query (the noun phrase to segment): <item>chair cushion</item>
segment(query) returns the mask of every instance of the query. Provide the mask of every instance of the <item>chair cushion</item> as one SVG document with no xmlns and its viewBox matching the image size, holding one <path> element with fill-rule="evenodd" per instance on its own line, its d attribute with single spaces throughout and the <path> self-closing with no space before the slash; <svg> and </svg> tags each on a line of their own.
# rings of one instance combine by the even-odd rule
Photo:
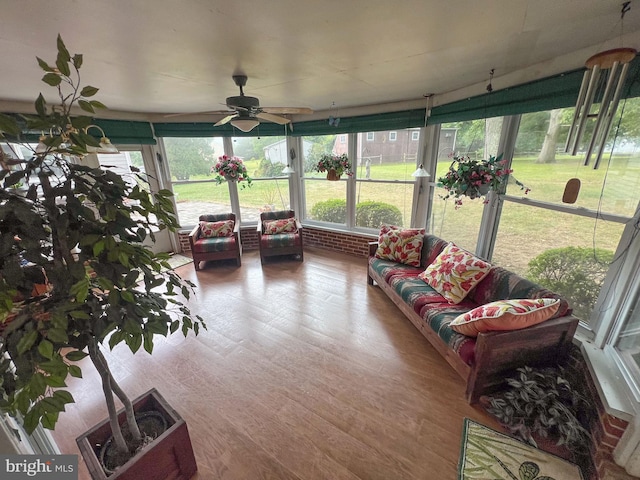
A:
<svg viewBox="0 0 640 480">
<path fill-rule="evenodd" d="M 271 235 L 285 233 L 293 233 L 297 232 L 297 226 L 295 218 L 291 217 L 291 218 L 271 220 L 264 221 L 263 226 L 263 234 L 267 235 Z"/>
<path fill-rule="evenodd" d="M 405 229 L 395 226 L 382 225 L 379 235 L 378 247 L 375 253 L 375 257 L 380 259 L 393 261 L 404 264 L 416 267 L 420 266 L 422 248 L 425 229 Z"/>
<path fill-rule="evenodd" d="M 450 326 L 456 331 L 465 335 L 476 337 L 480 333 L 490 331 L 501 331 L 522 329 L 548 320 L 556 313 L 560 305 L 560 299 L 516 299 L 499 301 L 480 306 L 459 316 L 451 322 Z"/>
<path fill-rule="evenodd" d="M 233 236 L 234 224 L 234 220 L 223 220 L 214 222 L 200 221 L 201 238 L 228 237 Z"/>
<path fill-rule="evenodd" d="M 476 257 L 472 254 L 458 247 L 450 242 L 436 259 L 419 277 L 437 291 L 451 303 L 460 303 L 473 288 L 477 284 L 487 275 L 491 268 L 490 264 Z"/>
<path fill-rule="evenodd" d="M 300 233 L 280 233 L 282 234 L 262 235 L 260 239 L 261 245 L 264 249 L 269 249 L 285 247 L 300 246 L 302 245 L 302 239 Z"/>
<path fill-rule="evenodd" d="M 210 238 L 201 238 L 194 242 L 194 253 L 208 253 L 228 251 L 237 249 L 235 237 L 212 237 Z"/>
</svg>

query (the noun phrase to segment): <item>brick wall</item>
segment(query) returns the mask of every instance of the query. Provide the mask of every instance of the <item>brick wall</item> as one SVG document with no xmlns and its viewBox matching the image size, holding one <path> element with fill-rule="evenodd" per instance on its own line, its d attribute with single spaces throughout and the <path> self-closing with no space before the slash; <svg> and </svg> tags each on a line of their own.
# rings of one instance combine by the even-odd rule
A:
<svg viewBox="0 0 640 480">
<path fill-rule="evenodd" d="M 368 242 L 377 240 L 377 235 L 366 235 L 340 232 L 306 226 L 303 229 L 304 245 L 315 247 L 361 257 L 368 257 Z M 255 227 L 242 228 L 240 233 L 243 250 L 254 250 L 258 249 L 258 237 Z M 189 232 L 183 231 L 179 233 L 179 241 L 182 252 L 189 252 L 190 248 L 188 237 Z"/>
<path fill-rule="evenodd" d="M 628 425 L 627 421 L 616 417 L 606 412 L 584 358 L 578 347 L 572 349 L 568 367 L 573 374 L 575 384 L 583 387 L 582 392 L 588 399 L 589 404 L 593 406 L 593 410 L 590 421 L 591 445 L 588 457 L 580 460 L 586 480 L 604 480 L 608 479 L 625 480 L 631 480 L 636 478 L 629 475 L 622 468 L 615 464 L 612 454 L 619 441 Z"/>
</svg>

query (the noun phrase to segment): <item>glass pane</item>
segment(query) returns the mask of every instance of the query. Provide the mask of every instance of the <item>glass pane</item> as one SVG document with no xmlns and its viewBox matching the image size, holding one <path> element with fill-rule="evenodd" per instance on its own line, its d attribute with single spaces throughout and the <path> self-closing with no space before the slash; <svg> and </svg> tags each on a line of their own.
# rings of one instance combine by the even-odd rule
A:
<svg viewBox="0 0 640 480">
<path fill-rule="evenodd" d="M 304 216 L 307 219 L 346 225 L 346 189 L 347 183 L 344 179 L 337 181 L 331 181 L 316 179 L 306 179 L 304 182 L 306 201 Z"/>
<path fill-rule="evenodd" d="M 290 209 L 289 183 L 287 178 L 279 178 L 277 179 L 254 179 L 250 188 L 239 189 L 239 196 L 242 222 L 257 222 L 259 218 L 259 214 L 262 212 Z"/>
<path fill-rule="evenodd" d="M 305 196 L 304 218 L 306 219 L 346 225 L 346 196 L 347 176 L 343 175 L 339 181 L 327 181 L 327 172 L 317 172 L 316 167 L 321 156 L 325 154 L 339 155 L 348 153 L 348 135 L 341 134 L 339 135 L 309 136 L 303 138 L 303 154 L 302 163 L 304 171 L 304 178 L 303 185 Z"/>
<path fill-rule="evenodd" d="M 640 384 L 640 300 L 637 299 L 634 304 L 627 313 L 627 317 L 618 336 L 617 342 L 615 344 L 615 349 L 620 355 L 623 361 L 629 368 L 636 380 L 636 385 Z"/>
<path fill-rule="evenodd" d="M 396 131 L 382 131 L 363 133 L 358 133 L 358 149 L 356 179 L 356 226 L 361 227 L 379 229 L 382 223 L 403 226 L 410 225 L 415 180 L 411 175 L 415 170 L 420 134 L 420 130 L 416 128 Z M 388 180 L 394 183 L 380 183 L 379 180 Z M 374 179 L 376 183 L 368 183 Z"/>
<path fill-rule="evenodd" d="M 640 133 L 636 125 L 629 124 L 638 117 L 634 112 L 640 108 L 640 99 L 629 99 L 625 109 L 625 116 L 619 128 L 617 139 L 613 132 L 598 170 L 593 169 L 595 156 L 592 156 L 590 166 L 584 166 L 584 150 L 575 156 L 563 153 L 574 108 L 559 109 L 522 115 L 512 166 L 514 171 L 512 175 L 530 189 L 529 198 L 557 204 L 561 204 L 567 182 L 573 178 L 579 178 L 581 186 L 574 206 L 632 217 L 637 205 L 637 188 L 640 177 L 640 154 L 637 149 L 640 144 Z M 506 193 L 516 196 L 522 196 L 523 192 L 515 182 L 510 182 Z M 615 150 L 611 153 L 615 139 Z"/>
<path fill-rule="evenodd" d="M 233 137 L 233 154 L 242 159 L 247 168 L 248 174 L 252 179 L 282 177 L 282 171 L 286 166 L 288 162 L 288 151 L 285 136 L 270 136 L 268 137 Z"/>
<path fill-rule="evenodd" d="M 542 285 L 559 294 L 565 296 L 574 310 L 574 315 L 587 323 L 624 228 L 624 224 L 601 220 L 505 201 L 502 210 L 492 262 Z"/>
<path fill-rule="evenodd" d="M 220 155 L 224 155 L 224 150 L 222 138 L 163 138 L 167 159 L 172 180 L 179 222 L 184 228 L 197 224 L 199 215 L 231 212 L 231 205 L 228 185 L 224 183 L 218 185 L 214 180 L 215 175 L 211 173 L 211 167 Z"/>
<path fill-rule="evenodd" d="M 381 224 L 404 226 L 410 226 L 414 184 L 375 183 L 369 183 L 365 181 L 357 181 L 356 192 L 356 226 L 361 227 L 379 229 Z"/>
<path fill-rule="evenodd" d="M 453 155 L 467 156 L 475 160 L 487 159 L 491 155 L 496 156 L 503 120 L 501 116 L 493 118 L 442 124 L 440 133 L 436 174 L 436 180 L 445 175 L 451 164 Z M 461 247 L 472 252 L 476 249 L 484 203 L 484 198 L 471 199 L 466 197 L 461 197 L 462 205 L 456 206 L 454 198 L 443 199 L 447 193 L 444 188 L 436 186 L 432 206 L 432 210 L 429 226 L 430 232 L 446 240 L 454 242 Z"/>
</svg>

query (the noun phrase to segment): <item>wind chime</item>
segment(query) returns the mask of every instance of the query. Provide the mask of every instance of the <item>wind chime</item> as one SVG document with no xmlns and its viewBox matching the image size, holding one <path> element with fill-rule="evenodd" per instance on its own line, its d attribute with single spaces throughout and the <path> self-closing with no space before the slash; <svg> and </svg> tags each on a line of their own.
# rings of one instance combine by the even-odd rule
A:
<svg viewBox="0 0 640 480">
<path fill-rule="evenodd" d="M 637 51 L 632 48 L 616 48 L 598 53 L 590 57 L 585 63 L 586 68 L 579 93 L 571 126 L 568 135 L 565 147 L 565 153 L 569 153 L 574 156 L 578 153 L 589 120 L 594 121 L 593 130 L 585 153 L 584 166 L 588 166 L 595 152 L 595 158 L 592 169 L 598 169 L 605 149 L 607 138 L 613 122 L 631 62 L 636 57 Z M 572 178 L 567 183 L 562 201 L 566 203 L 575 203 L 580 187 L 580 179 Z M 630 9 L 630 1 L 622 3 L 621 16 L 621 27 L 625 15 Z"/>
</svg>

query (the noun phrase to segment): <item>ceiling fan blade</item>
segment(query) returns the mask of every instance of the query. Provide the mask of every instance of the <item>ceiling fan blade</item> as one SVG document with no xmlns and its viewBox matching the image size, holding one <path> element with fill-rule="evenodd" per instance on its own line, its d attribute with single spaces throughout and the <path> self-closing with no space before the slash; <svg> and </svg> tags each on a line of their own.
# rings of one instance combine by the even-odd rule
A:
<svg viewBox="0 0 640 480">
<path fill-rule="evenodd" d="M 192 112 L 188 112 L 169 114 L 165 114 L 163 118 L 168 118 L 184 116 L 208 115 L 223 115 L 233 113 L 229 110 L 219 110 L 217 111 L 210 111 Z"/>
<path fill-rule="evenodd" d="M 235 114 L 229 115 L 225 117 L 213 125 L 216 126 L 220 126 L 225 124 L 232 120 L 234 118 L 238 116 L 238 115 L 236 112 Z"/>
<path fill-rule="evenodd" d="M 256 114 L 255 117 L 282 125 L 284 125 L 288 123 L 290 123 L 290 119 L 271 114 L 269 113 L 262 112 Z"/>
<path fill-rule="evenodd" d="M 312 108 L 302 107 L 260 107 L 263 112 L 275 114 L 312 114 L 313 112 Z"/>
</svg>

